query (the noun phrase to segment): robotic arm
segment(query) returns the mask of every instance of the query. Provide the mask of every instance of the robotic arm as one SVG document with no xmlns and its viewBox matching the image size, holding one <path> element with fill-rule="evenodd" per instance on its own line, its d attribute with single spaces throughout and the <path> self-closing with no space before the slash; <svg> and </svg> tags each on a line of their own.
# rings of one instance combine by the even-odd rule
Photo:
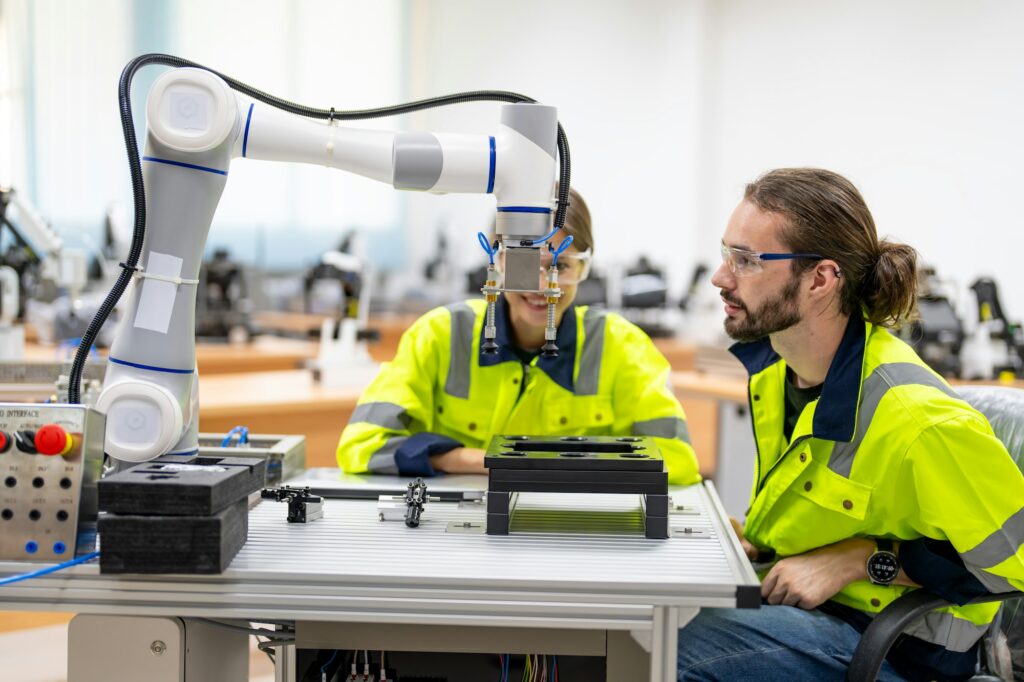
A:
<svg viewBox="0 0 1024 682">
<path fill-rule="evenodd" d="M 493 307 L 501 291 L 536 291 L 541 246 L 552 227 L 557 146 L 561 146 L 562 204 L 569 189 L 567 150 L 554 107 L 531 103 L 503 104 L 500 124 L 493 135 L 472 135 L 390 132 L 339 127 L 332 108 L 326 124 L 302 117 L 316 111 L 282 112 L 277 100 L 190 62 L 166 56 L 146 56 L 129 65 L 122 76 L 121 111 L 131 160 L 134 144 L 127 93 L 134 70 L 146 62 L 185 66 L 165 73 L 153 85 L 146 104 L 148 129 L 136 191 L 136 236 L 141 221 L 146 234 L 136 263 L 130 258 L 125 267 L 135 270 L 136 283 L 112 347 L 105 385 L 96 407 L 107 416 L 106 453 L 119 460 L 138 463 L 167 453 L 186 454 L 197 452 L 198 403 L 194 332 L 196 286 L 208 231 L 234 158 L 326 165 L 392 184 L 396 189 L 494 194 L 497 200 L 497 233 L 506 248 L 506 275 L 503 282 L 492 266 L 484 292 L 490 305 L 485 334 L 493 342 Z M 551 277 L 545 291 L 552 310 L 560 292 Z M 564 219 L 564 207 L 559 207 L 555 227 Z M 78 353 L 90 346 L 87 334 Z M 116 287 L 107 301 L 121 296 Z M 522 97 L 500 92 L 506 100 Z M 139 184 L 146 190 L 140 203 Z"/>
</svg>

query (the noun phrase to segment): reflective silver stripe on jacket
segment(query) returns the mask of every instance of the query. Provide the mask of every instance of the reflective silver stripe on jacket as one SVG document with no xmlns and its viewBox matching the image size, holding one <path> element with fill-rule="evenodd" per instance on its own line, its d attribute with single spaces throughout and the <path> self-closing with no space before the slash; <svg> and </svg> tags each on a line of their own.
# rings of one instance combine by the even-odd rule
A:
<svg viewBox="0 0 1024 682">
<path fill-rule="evenodd" d="M 864 438 L 880 402 L 889 390 L 897 386 L 910 385 L 921 385 L 933 387 L 954 398 L 960 397 L 949 386 L 944 383 L 925 367 L 911 363 L 893 363 L 877 366 L 863 383 L 861 401 L 857 415 L 856 432 L 851 442 L 836 442 L 829 460 L 828 466 L 832 471 L 848 478 L 851 473 L 854 457 Z"/>
<path fill-rule="evenodd" d="M 448 373 L 445 385 L 445 392 L 454 397 L 468 399 L 469 395 L 472 355 L 475 314 L 471 307 L 465 303 L 457 303 L 447 306 L 451 316 L 451 336 Z"/>
<path fill-rule="evenodd" d="M 357 405 L 350 420 L 350 424 L 365 422 L 393 430 L 406 430 L 411 422 L 411 417 L 403 406 L 388 402 L 369 402 Z"/>
<path fill-rule="evenodd" d="M 1013 592 L 1018 590 L 1009 580 L 1001 576 L 990 573 L 985 570 L 972 565 L 965 561 L 965 565 L 968 571 L 977 578 L 980 583 L 990 592 L 994 593 Z"/>
<path fill-rule="evenodd" d="M 998 528 L 972 549 L 959 554 L 968 568 L 990 591 L 999 592 L 1015 590 L 1016 588 L 1003 577 L 989 573 L 983 569 L 993 567 L 1016 555 L 1024 541 L 1024 506 Z"/>
<path fill-rule="evenodd" d="M 966 652 L 989 630 L 989 624 L 978 625 L 947 612 L 931 611 L 903 631 L 905 633 L 939 645 L 952 651 L 961 652 Z"/>
<path fill-rule="evenodd" d="M 575 395 L 594 395 L 598 393 L 605 332 L 606 312 L 588 308 L 584 315 L 584 341 L 578 364 L 578 375 L 575 382 Z"/>
<path fill-rule="evenodd" d="M 395 455 L 400 446 L 409 438 L 405 436 L 389 438 L 382 447 L 372 454 L 368 464 L 368 471 L 379 474 L 398 474 L 399 470 L 395 462 Z"/>
<path fill-rule="evenodd" d="M 664 438 L 673 438 L 691 444 L 687 423 L 679 417 L 666 417 L 636 422 L 632 426 L 632 435 L 639 436 L 650 436 Z"/>
</svg>

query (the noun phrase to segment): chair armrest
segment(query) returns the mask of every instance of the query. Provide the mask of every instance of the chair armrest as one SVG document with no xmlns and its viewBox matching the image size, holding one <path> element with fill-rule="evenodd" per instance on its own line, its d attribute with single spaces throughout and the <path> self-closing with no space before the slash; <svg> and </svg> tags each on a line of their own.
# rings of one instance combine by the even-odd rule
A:
<svg viewBox="0 0 1024 682">
<path fill-rule="evenodd" d="M 847 682 L 870 682 L 876 679 L 885 658 L 897 638 L 906 627 L 925 614 L 937 608 L 952 605 L 949 601 L 920 589 L 907 593 L 890 604 L 877 615 L 862 636 L 854 653 L 845 678 Z M 1000 601 L 1024 596 L 1022 592 L 1010 592 L 981 595 L 967 603 L 971 604 Z"/>
</svg>

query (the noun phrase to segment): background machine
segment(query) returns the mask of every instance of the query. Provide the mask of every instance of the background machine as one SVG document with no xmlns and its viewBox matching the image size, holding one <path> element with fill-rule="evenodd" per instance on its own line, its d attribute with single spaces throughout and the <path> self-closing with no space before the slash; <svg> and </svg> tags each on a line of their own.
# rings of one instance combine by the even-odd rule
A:
<svg viewBox="0 0 1024 682">
<path fill-rule="evenodd" d="M 35 317 L 40 318 L 39 332 L 53 341 L 59 340 L 62 327 L 74 326 L 72 320 L 79 315 L 76 304 L 80 304 L 80 297 L 87 284 L 87 259 L 84 250 L 65 247 L 63 241 L 48 225 L 29 202 L 14 188 L 0 188 L 0 229 L 3 233 L 3 250 L 0 256 L 0 359 L 15 360 L 22 358 L 24 347 L 24 329 L 21 323 L 25 320 L 28 299 L 33 296 L 45 310 L 35 310 Z"/>
</svg>

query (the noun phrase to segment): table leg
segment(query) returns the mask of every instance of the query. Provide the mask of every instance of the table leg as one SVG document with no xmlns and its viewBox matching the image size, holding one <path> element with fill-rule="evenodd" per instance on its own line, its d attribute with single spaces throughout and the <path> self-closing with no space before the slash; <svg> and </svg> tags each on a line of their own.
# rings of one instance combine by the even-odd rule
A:
<svg viewBox="0 0 1024 682">
<path fill-rule="evenodd" d="M 650 682 L 674 682 L 677 678 L 677 668 L 678 630 L 692 620 L 700 610 L 696 607 L 655 607 L 651 641 L 651 651 Z"/>
<path fill-rule="evenodd" d="M 294 644 L 289 644 L 276 647 L 275 672 L 275 682 L 296 682 L 297 678 L 296 674 L 297 652 Z"/>
</svg>

